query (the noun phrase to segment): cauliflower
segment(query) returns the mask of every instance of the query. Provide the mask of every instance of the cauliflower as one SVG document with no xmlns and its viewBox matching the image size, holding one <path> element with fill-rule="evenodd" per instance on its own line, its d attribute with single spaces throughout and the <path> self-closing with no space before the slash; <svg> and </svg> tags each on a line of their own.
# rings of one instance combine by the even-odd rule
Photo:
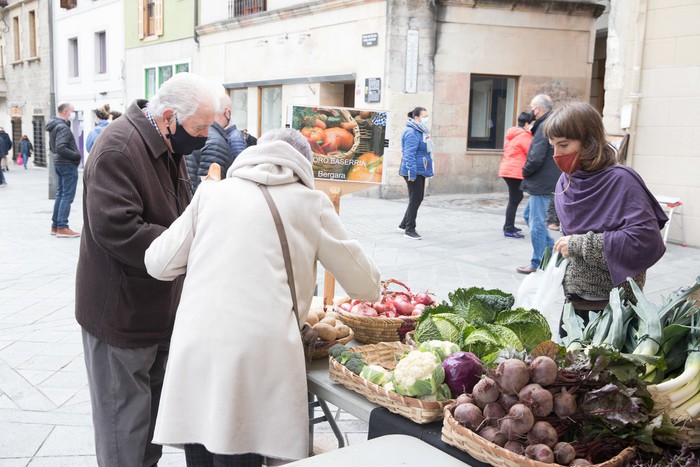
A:
<svg viewBox="0 0 700 467">
<path fill-rule="evenodd" d="M 420 343 L 418 347 L 420 351 L 428 352 L 432 352 L 436 354 L 442 361 L 448 356 L 460 350 L 459 345 L 448 341 L 431 340 L 424 342 Z"/>
<path fill-rule="evenodd" d="M 392 380 L 396 392 L 403 395 L 414 396 L 423 396 L 437 393 L 438 387 L 444 382 L 445 374 L 440 360 L 434 353 L 415 350 L 404 356 L 398 363 L 392 374 Z"/>
</svg>

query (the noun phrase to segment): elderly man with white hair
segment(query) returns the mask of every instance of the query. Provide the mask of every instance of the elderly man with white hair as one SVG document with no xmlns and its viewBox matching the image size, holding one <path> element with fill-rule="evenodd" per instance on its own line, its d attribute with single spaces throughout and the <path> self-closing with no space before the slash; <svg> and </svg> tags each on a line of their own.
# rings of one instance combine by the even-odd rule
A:
<svg viewBox="0 0 700 467">
<path fill-rule="evenodd" d="M 203 181 L 188 208 L 146 251 L 145 262 L 150 275 L 164 281 L 179 280 L 188 273 L 175 321 L 167 370 L 154 435 L 155 443 L 184 447 L 188 467 L 217 465 L 259 467 L 267 456 L 267 466 L 281 460 L 300 459 L 308 454 L 308 415 L 305 362 L 299 331 L 306 319 L 315 288 L 317 260 L 336 277 L 349 297 L 373 301 L 379 297 L 380 277 L 376 267 L 357 241 L 349 238 L 327 195 L 313 189 L 312 154 L 307 141 L 297 130 L 283 129 L 262 135 L 258 145 L 247 148 L 235 160 L 223 182 Z M 295 295 L 290 291 L 281 242 L 271 209 L 266 200 L 265 189 L 278 210 L 288 244 Z M 298 303 L 298 322 L 293 309 L 293 295 Z"/>
<path fill-rule="evenodd" d="M 151 467 L 157 464 L 162 454 L 162 447 L 151 442 L 176 310 L 183 284 L 183 277 L 171 282 L 161 282 L 150 277 L 146 272 L 144 254 L 149 245 L 179 217 L 190 202 L 192 197 L 183 156 L 204 145 L 219 104 L 216 89 L 202 78 L 188 73 L 180 73 L 165 82 L 152 101 L 138 100 L 131 104 L 124 116 L 106 127 L 92 149 L 83 177 L 84 188 L 83 203 L 84 225 L 77 270 L 76 291 L 76 318 L 82 329 L 84 353 L 92 406 L 97 456 L 99 466 Z"/>
</svg>

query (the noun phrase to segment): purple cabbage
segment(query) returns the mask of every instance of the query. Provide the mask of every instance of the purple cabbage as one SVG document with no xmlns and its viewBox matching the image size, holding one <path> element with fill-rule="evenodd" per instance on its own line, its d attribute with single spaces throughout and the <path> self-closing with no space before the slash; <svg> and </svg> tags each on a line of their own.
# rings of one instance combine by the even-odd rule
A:
<svg viewBox="0 0 700 467">
<path fill-rule="evenodd" d="M 475 385 L 480 379 L 483 373 L 483 365 L 481 361 L 474 353 L 461 351 L 452 354 L 443 360 L 442 365 L 445 372 L 445 382 L 449 387 L 453 398 L 464 393 L 471 393 Z"/>
</svg>

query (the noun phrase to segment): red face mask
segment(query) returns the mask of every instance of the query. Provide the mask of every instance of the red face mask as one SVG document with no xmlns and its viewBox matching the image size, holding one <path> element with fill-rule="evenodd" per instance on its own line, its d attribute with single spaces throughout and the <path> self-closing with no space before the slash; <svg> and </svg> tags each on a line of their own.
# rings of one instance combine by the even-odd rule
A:
<svg viewBox="0 0 700 467">
<path fill-rule="evenodd" d="M 555 164 L 559 167 L 561 171 L 565 173 L 570 174 L 581 168 L 580 159 L 577 151 L 564 154 L 554 154 L 554 160 Z"/>
</svg>

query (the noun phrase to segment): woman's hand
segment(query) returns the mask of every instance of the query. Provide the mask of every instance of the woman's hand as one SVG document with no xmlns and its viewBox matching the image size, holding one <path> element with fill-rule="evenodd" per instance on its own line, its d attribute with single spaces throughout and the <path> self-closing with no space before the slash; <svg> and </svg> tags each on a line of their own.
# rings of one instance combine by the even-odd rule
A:
<svg viewBox="0 0 700 467">
<path fill-rule="evenodd" d="M 562 236 L 555 242 L 554 246 L 554 250 L 560 252 L 564 258 L 569 258 L 570 254 L 569 253 L 569 241 L 572 236 Z"/>
</svg>

